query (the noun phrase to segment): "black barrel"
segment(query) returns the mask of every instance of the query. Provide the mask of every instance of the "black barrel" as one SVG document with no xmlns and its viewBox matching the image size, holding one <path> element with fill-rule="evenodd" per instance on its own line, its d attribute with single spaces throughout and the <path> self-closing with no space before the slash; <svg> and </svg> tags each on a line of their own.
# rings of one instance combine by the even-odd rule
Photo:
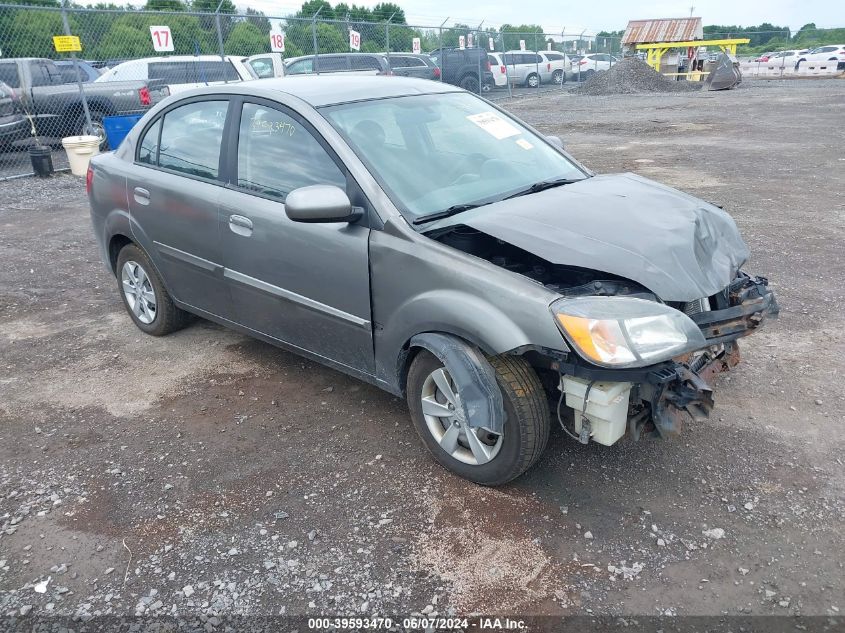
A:
<svg viewBox="0 0 845 633">
<path fill-rule="evenodd" d="M 54 170 L 52 160 L 50 146 L 44 145 L 33 145 L 28 148 L 28 151 L 33 170 L 36 176 L 44 178 L 50 177 Z"/>
</svg>

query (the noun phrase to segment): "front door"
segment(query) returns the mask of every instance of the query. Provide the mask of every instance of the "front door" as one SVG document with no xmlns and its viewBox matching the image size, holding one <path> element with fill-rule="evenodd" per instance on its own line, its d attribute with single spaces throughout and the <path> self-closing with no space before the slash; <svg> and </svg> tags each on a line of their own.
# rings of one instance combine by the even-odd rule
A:
<svg viewBox="0 0 845 633">
<path fill-rule="evenodd" d="M 347 174 L 313 129 L 298 115 L 273 103 L 244 102 L 238 128 L 236 155 L 232 155 L 230 183 L 221 197 L 221 227 L 226 279 L 230 287 L 238 322 L 255 331 L 334 362 L 368 374 L 373 374 L 373 356 L 368 255 L 369 229 L 363 225 L 343 223 L 311 224 L 290 221 L 285 213 L 284 201 L 289 191 L 306 185 L 329 184 L 347 189 Z"/>
<path fill-rule="evenodd" d="M 226 319 L 231 316 L 231 302 L 222 274 L 219 208 L 219 199 L 223 189 L 219 167 L 223 134 L 229 101 L 219 98 L 192 101 L 168 111 L 145 130 L 140 140 L 134 163 L 139 166 L 127 180 L 127 191 L 135 238 L 147 252 L 164 278 L 165 284 L 177 300 Z"/>
</svg>

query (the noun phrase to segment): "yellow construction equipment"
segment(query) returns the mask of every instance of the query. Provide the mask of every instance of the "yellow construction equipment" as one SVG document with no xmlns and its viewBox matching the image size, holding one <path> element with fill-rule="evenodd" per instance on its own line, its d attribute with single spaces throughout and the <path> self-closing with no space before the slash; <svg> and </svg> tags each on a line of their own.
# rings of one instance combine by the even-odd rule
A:
<svg viewBox="0 0 845 633">
<path fill-rule="evenodd" d="M 711 46 L 718 47 L 722 53 L 712 74 L 692 69 L 686 73 L 665 73 L 672 76 L 684 75 L 688 81 L 698 81 L 706 77 L 705 81 L 707 89 L 714 90 L 729 89 L 741 83 L 741 74 L 739 70 L 733 63 L 735 59 L 737 45 L 750 43 L 750 38 L 732 38 L 730 39 L 702 40 L 640 44 L 636 45 L 636 50 L 646 50 L 646 61 L 655 71 L 660 72 L 662 58 L 670 50 L 676 48 L 683 48 L 687 49 Z"/>
</svg>

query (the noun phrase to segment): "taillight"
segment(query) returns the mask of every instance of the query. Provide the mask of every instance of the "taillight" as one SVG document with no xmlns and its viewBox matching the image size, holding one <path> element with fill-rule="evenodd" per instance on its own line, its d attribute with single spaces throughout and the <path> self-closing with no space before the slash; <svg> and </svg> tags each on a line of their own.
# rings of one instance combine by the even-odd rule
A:
<svg viewBox="0 0 845 633">
<path fill-rule="evenodd" d="M 549 63 L 547 63 L 547 71 L 550 71 L 551 69 L 551 64 Z"/>
<path fill-rule="evenodd" d="M 491 64 L 489 60 L 487 60 L 486 65 L 486 71 L 491 71 Z"/>
<path fill-rule="evenodd" d="M 440 78 L 441 74 L 441 70 L 439 67 L 435 67 L 433 73 L 435 78 Z"/>
<path fill-rule="evenodd" d="M 579 65 L 586 65 L 588 62 L 585 60 L 581 60 L 580 62 L 579 60 Z"/>
<path fill-rule="evenodd" d="M 86 192 L 90 197 L 92 190 L 94 171 L 93 173 L 93 168 L 90 163 L 86 175 Z"/>
<path fill-rule="evenodd" d="M 151 96 L 148 87 L 143 87 L 139 89 L 139 97 L 141 105 L 148 106 L 152 104 Z"/>
<path fill-rule="evenodd" d="M 501 65 L 500 68 L 501 75 L 502 74 L 507 74 L 506 67 L 505 65 Z"/>
</svg>

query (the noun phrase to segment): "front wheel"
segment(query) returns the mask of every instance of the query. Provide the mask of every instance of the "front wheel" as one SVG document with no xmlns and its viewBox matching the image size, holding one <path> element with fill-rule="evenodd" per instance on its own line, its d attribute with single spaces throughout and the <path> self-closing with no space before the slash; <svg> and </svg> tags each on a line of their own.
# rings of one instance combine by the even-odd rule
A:
<svg viewBox="0 0 845 633">
<path fill-rule="evenodd" d="M 498 356 L 488 359 L 494 370 L 503 398 L 505 418 L 503 432 L 498 434 L 470 427 L 464 418 L 460 401 L 462 386 L 456 383 L 443 364 L 432 354 L 424 350 L 415 357 L 408 374 L 407 395 L 411 417 L 417 432 L 435 459 L 447 469 L 462 477 L 479 484 L 493 486 L 504 484 L 519 476 L 535 464 L 544 450 L 549 434 L 549 411 L 546 396 L 538 377 L 526 360 L 513 356 Z"/>
<path fill-rule="evenodd" d="M 560 70 L 555 70 L 552 76 L 552 79 L 555 84 L 560 84 L 564 82 L 564 75 L 562 71 Z"/>
<path fill-rule="evenodd" d="M 540 83 L 540 79 L 538 75 L 534 73 L 528 75 L 526 79 L 526 85 L 531 88 L 535 88 L 539 87 Z"/>
</svg>

